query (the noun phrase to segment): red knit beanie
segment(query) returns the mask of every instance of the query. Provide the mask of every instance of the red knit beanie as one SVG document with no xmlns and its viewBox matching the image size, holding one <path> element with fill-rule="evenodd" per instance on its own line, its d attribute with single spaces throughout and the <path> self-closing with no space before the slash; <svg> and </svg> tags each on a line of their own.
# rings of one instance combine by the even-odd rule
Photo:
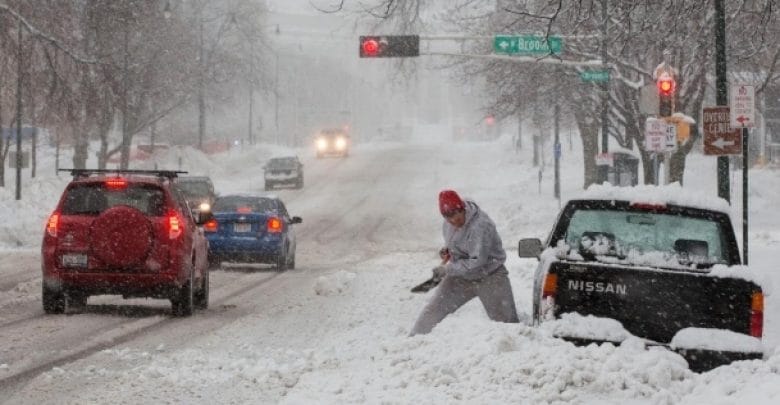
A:
<svg viewBox="0 0 780 405">
<path fill-rule="evenodd" d="M 439 205 L 440 211 L 442 215 L 446 216 L 453 213 L 453 212 L 463 210 L 465 206 L 464 202 L 456 192 L 452 190 L 442 190 L 439 195 Z"/>
</svg>

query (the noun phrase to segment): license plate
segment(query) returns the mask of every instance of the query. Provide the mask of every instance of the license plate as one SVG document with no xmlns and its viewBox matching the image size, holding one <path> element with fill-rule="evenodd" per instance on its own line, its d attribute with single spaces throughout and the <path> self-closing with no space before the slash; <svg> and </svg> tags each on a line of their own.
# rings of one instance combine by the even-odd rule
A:
<svg viewBox="0 0 780 405">
<path fill-rule="evenodd" d="M 246 233 L 251 231 L 251 224 L 247 223 L 238 223 L 234 224 L 234 232 L 239 233 Z"/>
<path fill-rule="evenodd" d="M 61 257 L 62 266 L 67 267 L 87 267 L 88 259 L 86 254 L 63 254 Z"/>
</svg>

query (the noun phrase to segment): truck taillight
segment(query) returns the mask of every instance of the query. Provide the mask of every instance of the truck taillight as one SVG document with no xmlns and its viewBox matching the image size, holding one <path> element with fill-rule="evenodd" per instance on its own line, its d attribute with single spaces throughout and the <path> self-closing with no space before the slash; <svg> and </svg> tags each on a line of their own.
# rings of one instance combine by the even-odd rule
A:
<svg viewBox="0 0 780 405">
<path fill-rule="evenodd" d="M 764 297 L 762 292 L 753 292 L 751 299 L 751 306 L 750 329 L 750 335 L 754 337 L 761 338 L 763 333 L 763 319 L 764 301 Z"/>
<path fill-rule="evenodd" d="M 282 232 L 282 223 L 280 219 L 276 217 L 270 217 L 267 222 L 267 232 L 270 233 L 278 233 Z"/>
<path fill-rule="evenodd" d="M 557 292 L 557 285 L 558 287 L 557 279 L 557 275 L 548 273 L 544 280 L 543 291 L 542 298 L 550 297 L 554 298 Z"/>
<path fill-rule="evenodd" d="M 57 235 L 57 231 L 59 222 L 59 213 L 55 212 L 50 217 L 47 223 L 46 230 L 49 236 L 54 237 L 58 236 Z"/>
<path fill-rule="evenodd" d="M 168 215 L 168 220 L 167 222 L 169 234 L 169 239 L 175 239 L 181 235 L 182 233 L 183 224 L 178 215 L 175 211 L 170 211 Z"/>
</svg>

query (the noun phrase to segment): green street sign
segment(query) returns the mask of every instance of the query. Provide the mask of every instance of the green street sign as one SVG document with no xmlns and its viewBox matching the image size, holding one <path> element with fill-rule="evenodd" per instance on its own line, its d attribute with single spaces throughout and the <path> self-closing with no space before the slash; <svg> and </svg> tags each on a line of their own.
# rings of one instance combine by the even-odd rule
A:
<svg viewBox="0 0 780 405">
<path fill-rule="evenodd" d="M 583 82 L 605 82 L 610 80 L 610 75 L 608 70 L 590 70 L 586 71 L 580 72 L 580 76 Z"/>
<path fill-rule="evenodd" d="M 526 55 L 542 55 L 551 53 L 557 55 L 561 53 L 562 47 L 562 39 L 559 37 L 552 37 L 545 38 L 544 36 L 532 35 L 496 35 L 494 38 L 494 52 L 498 54 Z"/>
</svg>

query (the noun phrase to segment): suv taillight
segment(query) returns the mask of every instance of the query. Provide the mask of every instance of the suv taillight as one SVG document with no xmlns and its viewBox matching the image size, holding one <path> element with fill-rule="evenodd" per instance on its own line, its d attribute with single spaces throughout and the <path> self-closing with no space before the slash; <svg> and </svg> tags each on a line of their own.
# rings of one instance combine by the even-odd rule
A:
<svg viewBox="0 0 780 405">
<path fill-rule="evenodd" d="M 59 213 L 55 212 L 50 217 L 47 223 L 46 230 L 49 236 L 54 237 L 58 236 L 57 235 L 57 231 L 59 222 Z"/>
<path fill-rule="evenodd" d="M 267 232 L 270 233 L 278 233 L 282 232 L 282 222 L 279 218 L 275 217 L 270 217 L 267 222 Z"/>
<path fill-rule="evenodd" d="M 214 220 L 213 218 L 208 221 L 204 223 L 203 227 L 205 232 L 217 232 L 218 228 L 218 223 L 215 218 Z"/>
<path fill-rule="evenodd" d="M 174 239 L 178 237 L 182 234 L 183 228 L 183 224 L 178 215 L 177 211 L 169 211 L 167 223 L 168 227 L 169 239 Z"/>
<path fill-rule="evenodd" d="M 763 333 L 763 319 L 764 301 L 764 297 L 762 292 L 753 292 L 751 299 L 751 306 L 750 329 L 750 335 L 754 337 L 761 338 Z"/>
</svg>

